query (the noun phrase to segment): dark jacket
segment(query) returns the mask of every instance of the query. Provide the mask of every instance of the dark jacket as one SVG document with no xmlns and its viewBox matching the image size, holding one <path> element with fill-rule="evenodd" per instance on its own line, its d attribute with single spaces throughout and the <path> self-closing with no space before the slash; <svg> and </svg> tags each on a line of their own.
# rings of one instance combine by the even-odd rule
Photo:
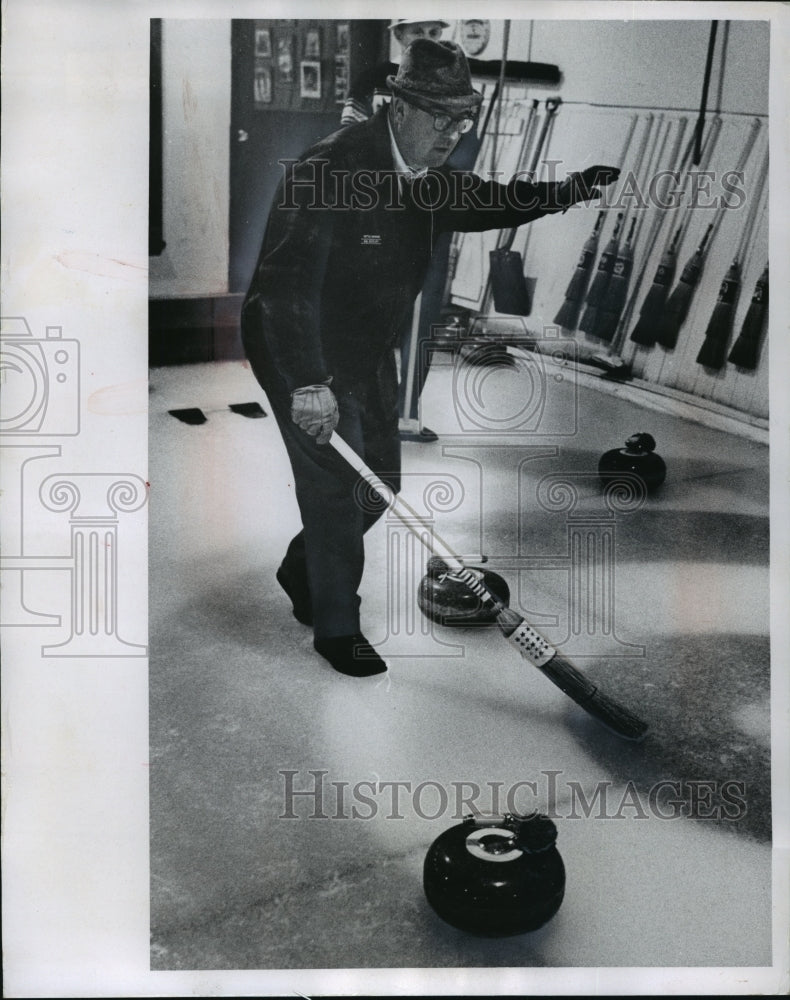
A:
<svg viewBox="0 0 790 1000">
<path fill-rule="evenodd" d="M 446 166 L 430 171 L 413 194 L 401 194 L 393 166 L 386 109 L 381 109 L 371 120 L 342 129 L 319 141 L 300 160 L 288 163 L 274 199 L 256 269 L 243 307 L 242 328 L 245 347 L 257 378 L 268 392 L 283 394 L 333 377 L 333 386 L 354 384 L 374 376 L 387 353 L 392 351 L 422 287 L 436 238 L 442 231 L 475 231 L 516 226 L 560 209 L 550 200 L 556 185 L 515 180 L 504 186 Z"/>
</svg>

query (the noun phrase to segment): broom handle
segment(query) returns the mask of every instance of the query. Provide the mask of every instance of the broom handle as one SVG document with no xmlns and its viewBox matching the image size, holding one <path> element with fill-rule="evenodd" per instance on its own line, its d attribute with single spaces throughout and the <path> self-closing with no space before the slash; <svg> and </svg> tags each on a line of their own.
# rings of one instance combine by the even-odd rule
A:
<svg viewBox="0 0 790 1000">
<path fill-rule="evenodd" d="M 645 165 L 645 174 L 641 181 L 640 192 L 649 187 L 649 178 L 656 173 L 660 164 L 671 128 L 671 122 L 667 121 L 666 128 L 662 129 L 664 115 L 660 114 L 659 120 L 651 150 Z M 640 210 L 637 215 L 638 221 L 634 242 L 639 238 L 647 209 L 647 207 Z M 659 145 L 659 138 L 663 130 L 663 135 Z"/>
<path fill-rule="evenodd" d="M 404 498 L 397 494 L 376 475 L 338 433 L 334 432 L 331 437 L 330 444 L 354 470 L 378 495 L 409 530 L 413 532 L 434 555 L 438 556 L 449 565 L 451 569 L 460 570 L 464 568 L 463 560 L 454 551 L 435 531 L 434 527 L 425 520 Z"/>
<path fill-rule="evenodd" d="M 752 121 L 751 129 L 747 137 L 738 162 L 733 172 L 737 174 L 743 172 L 754 145 L 761 123 L 760 119 L 755 117 Z M 724 212 L 728 210 L 726 204 L 722 203 L 717 209 L 712 222 L 708 226 L 704 236 L 696 252 L 701 258 L 705 250 L 706 244 L 714 239 L 721 221 Z"/>
<path fill-rule="evenodd" d="M 548 98 L 545 103 L 546 111 L 539 135 L 537 139 L 531 162 L 527 172 L 535 181 L 537 178 L 537 169 L 539 164 L 541 152 L 543 148 L 550 125 L 561 103 L 561 98 Z M 506 235 L 499 247 L 509 252 L 513 244 L 517 231 L 517 227 L 508 230 Z"/>
<path fill-rule="evenodd" d="M 635 165 L 631 173 L 637 185 L 637 191 L 641 191 L 641 185 L 642 181 L 641 176 L 643 165 L 648 165 L 653 154 L 654 148 L 646 159 L 646 154 L 649 144 L 649 140 L 653 134 L 654 116 L 651 111 L 646 117 L 646 125 L 645 130 L 637 155 Z M 627 214 L 633 212 L 636 219 L 637 208 L 633 207 L 628 210 Z M 657 140 L 658 134 L 656 130 L 654 142 Z"/>
<path fill-rule="evenodd" d="M 703 154 L 704 161 L 700 166 L 701 172 L 707 170 L 723 124 L 721 117 L 716 117 L 711 125 L 707 138 L 704 143 Z M 679 215 L 682 204 L 682 196 L 685 191 L 694 164 L 689 161 L 686 165 L 680 191 L 681 196 L 673 211 L 673 220 Z M 693 206 L 690 202 L 685 208 L 679 229 L 682 234 L 677 241 L 678 246 L 682 243 L 691 220 L 691 214 L 693 210 Z M 695 139 L 693 134 L 684 159 L 689 158 L 694 147 Z"/>
<path fill-rule="evenodd" d="M 510 28 L 510 20 L 504 20 L 503 29 L 503 36 L 502 59 L 499 78 L 497 86 L 498 87 L 499 99 L 497 103 L 496 124 L 492 143 L 491 158 L 491 172 L 494 173 L 496 162 L 496 140 L 500 133 L 502 98 L 504 94 L 504 84 L 506 63 L 508 52 Z"/>
<path fill-rule="evenodd" d="M 420 292 L 414 302 L 407 360 L 406 386 L 403 416 L 408 422 L 412 407 L 412 397 L 414 386 L 414 379 L 417 355 L 419 346 L 418 339 L 421 307 L 422 303 L 422 292 Z"/>
<path fill-rule="evenodd" d="M 694 165 L 698 165 L 701 158 L 701 147 L 702 137 L 712 65 L 713 55 L 718 25 L 718 20 L 712 20 L 708 45 L 700 110 L 696 130 Z"/>
<path fill-rule="evenodd" d="M 743 172 L 748 161 L 755 144 L 757 136 L 762 124 L 760 119 L 756 117 L 752 120 L 751 130 L 748 135 L 738 162 L 733 172 L 737 174 Z M 723 217 L 723 213 L 727 210 L 727 206 L 723 204 L 717 209 L 712 226 L 714 236 L 717 231 Z"/>
<path fill-rule="evenodd" d="M 754 193 L 748 215 L 746 224 L 743 229 L 735 259 L 742 263 L 746 248 L 752 237 L 757 215 L 757 211 L 760 206 L 767 176 L 769 157 L 769 146 L 766 142 L 766 147 L 757 177 Z"/>
<path fill-rule="evenodd" d="M 638 277 L 635 281 L 621 319 L 620 326 L 620 341 L 617 345 L 617 350 L 623 350 L 622 342 L 628 328 L 636 301 L 640 293 L 646 274 L 647 264 L 652 254 L 664 221 L 663 212 L 658 212 L 655 216 L 646 240 Z M 669 157 L 669 162 L 674 163 L 677 159 L 688 122 L 687 118 L 681 117 L 678 121 L 678 128 L 674 146 Z M 668 122 L 665 139 L 656 162 L 656 171 L 660 167 L 661 159 L 672 122 Z M 686 156 L 690 156 L 692 148 L 690 144 L 681 164 L 682 167 Z"/>
</svg>

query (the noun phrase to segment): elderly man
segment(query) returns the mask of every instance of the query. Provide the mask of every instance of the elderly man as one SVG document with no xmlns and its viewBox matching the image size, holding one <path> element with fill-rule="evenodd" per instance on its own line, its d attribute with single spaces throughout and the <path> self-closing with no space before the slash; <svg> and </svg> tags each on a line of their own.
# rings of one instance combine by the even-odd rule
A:
<svg viewBox="0 0 790 1000">
<path fill-rule="evenodd" d="M 394 100 L 368 121 L 345 128 L 318 142 L 297 162 L 288 162 L 270 214 L 258 263 L 242 312 L 242 337 L 254 374 L 266 392 L 290 458 L 303 529 L 290 543 L 277 575 L 299 621 L 314 628 L 314 647 L 338 672 L 360 677 L 382 672 L 387 667 L 361 633 L 359 588 L 364 566 L 363 534 L 382 513 L 383 507 L 364 494 L 355 474 L 327 443 L 335 429 L 392 489 L 399 490 L 400 470 L 396 368 L 393 349 L 425 277 L 436 236 L 442 231 L 510 228 L 601 195 L 597 187 L 617 179 L 616 168 L 593 167 L 554 184 L 514 179 L 504 186 L 444 165 L 462 134 L 472 128 L 480 105 L 463 51 L 453 43 L 418 39 L 407 49 L 396 76 L 389 78 Z"/>
<path fill-rule="evenodd" d="M 436 433 L 426 427 L 415 429 L 418 420 L 420 396 L 428 374 L 432 353 L 423 349 L 423 345 L 430 340 L 432 327 L 439 320 L 446 279 L 452 234 L 446 231 L 437 239 L 433 258 L 423 287 L 416 341 L 413 336 L 411 315 L 407 320 L 401 335 L 401 380 L 399 394 L 400 427 L 402 440 L 430 443 L 438 439 Z M 341 124 L 350 124 L 366 120 L 393 96 L 386 80 L 397 72 L 398 64 L 388 61 L 377 64 L 362 73 L 353 81 L 342 111 Z M 423 38 L 439 41 L 450 22 L 437 19 L 397 19 L 390 22 L 389 29 L 400 50 L 405 50 L 413 41 Z M 504 67 L 506 78 L 513 80 L 559 83 L 559 70 L 551 64 L 506 60 Z M 474 129 L 462 135 L 448 162 L 452 167 L 473 170 L 482 141 Z M 497 94 L 502 64 L 500 60 L 483 60 L 467 58 L 471 76 L 495 81 Z M 408 369 L 411 350 L 416 354 L 410 396 L 407 400 L 408 380 L 404 374 Z"/>
</svg>

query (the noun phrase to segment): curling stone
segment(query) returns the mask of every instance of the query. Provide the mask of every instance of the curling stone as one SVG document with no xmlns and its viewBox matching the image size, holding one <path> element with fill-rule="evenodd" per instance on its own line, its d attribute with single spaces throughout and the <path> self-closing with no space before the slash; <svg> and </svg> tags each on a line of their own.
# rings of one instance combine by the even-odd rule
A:
<svg viewBox="0 0 790 1000">
<path fill-rule="evenodd" d="M 486 607 L 464 582 L 459 579 L 440 562 L 431 559 L 428 563 L 426 574 L 420 582 L 417 598 L 419 608 L 426 617 L 438 624 L 448 626 L 471 626 L 485 624 L 493 624 L 496 620 L 496 612 L 490 607 Z M 506 606 L 510 598 L 509 588 L 505 580 L 494 572 L 475 567 L 466 567 Z"/>
<path fill-rule="evenodd" d="M 657 445 L 651 434 L 642 432 L 632 435 L 625 443 L 625 448 L 613 449 L 604 453 L 599 462 L 598 471 L 603 484 L 607 485 L 617 481 L 619 473 L 630 473 L 639 477 L 643 482 L 648 493 L 654 491 L 664 482 L 666 475 L 666 465 L 663 459 L 653 451 Z M 627 477 L 623 477 L 622 481 L 627 483 Z"/>
<path fill-rule="evenodd" d="M 555 845 L 557 833 L 556 826 L 547 816 L 534 812 L 523 816 L 471 817 L 441 834 L 430 847 L 424 862 L 423 881 L 426 898 L 437 915 L 454 927 L 480 936 L 491 937 L 511 936 L 538 929 L 555 915 L 564 899 L 565 871 L 562 859 Z"/>
</svg>

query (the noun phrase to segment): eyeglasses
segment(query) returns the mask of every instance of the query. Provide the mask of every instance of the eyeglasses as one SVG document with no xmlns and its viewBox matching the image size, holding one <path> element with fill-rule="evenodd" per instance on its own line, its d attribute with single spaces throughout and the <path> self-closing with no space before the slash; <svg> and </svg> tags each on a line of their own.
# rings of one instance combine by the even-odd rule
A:
<svg viewBox="0 0 790 1000">
<path fill-rule="evenodd" d="M 438 112 L 426 106 L 419 104 L 409 99 L 408 103 L 427 114 L 433 115 L 433 126 L 436 131 L 440 133 L 446 132 L 452 128 L 462 134 L 468 133 L 475 125 L 477 118 L 468 113 L 455 117 L 445 112 Z"/>
</svg>

